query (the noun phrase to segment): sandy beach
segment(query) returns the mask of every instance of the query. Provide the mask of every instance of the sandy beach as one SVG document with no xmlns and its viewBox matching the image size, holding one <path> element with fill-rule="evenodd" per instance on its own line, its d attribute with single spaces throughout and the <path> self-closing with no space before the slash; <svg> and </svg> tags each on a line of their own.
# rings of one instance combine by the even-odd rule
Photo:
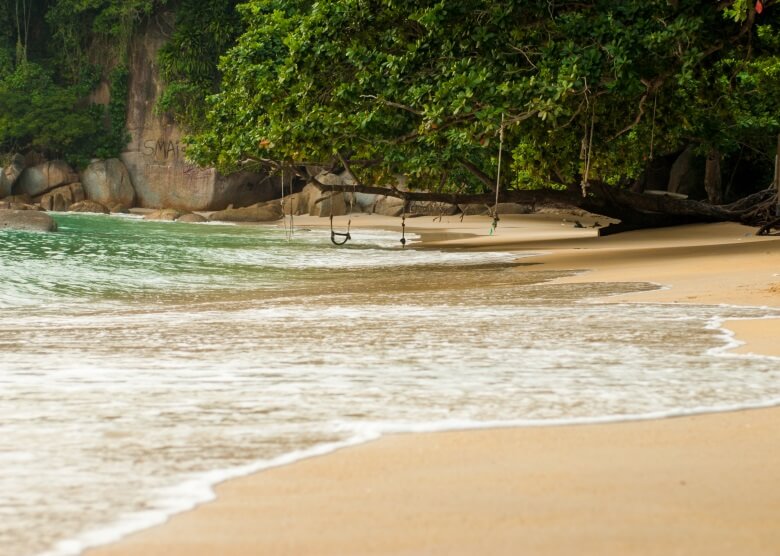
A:
<svg viewBox="0 0 780 556">
<path fill-rule="evenodd" d="M 780 409 L 775 408 L 627 423 L 397 435 L 218 485 L 217 500 L 172 518 L 167 524 L 135 534 L 113 545 L 86 552 L 91 556 L 126 555 L 213 555 L 476 554 L 659 554 L 780 555 L 780 474 Z M 531 270 L 582 270 L 563 281 L 654 282 L 665 289 L 609 299 L 615 301 L 780 306 L 780 237 L 755 237 L 753 229 L 733 224 L 697 225 L 598 237 L 595 227 L 573 228 L 573 220 L 559 215 L 503 216 L 498 233 L 488 236 L 489 222 L 485 217 L 409 219 L 406 231 L 420 234 L 428 246 L 470 249 L 505 249 L 522 253 L 539 253 Z M 726 322 L 742 345 L 736 351 L 780 356 L 780 319 Z M 398 230 L 399 220 L 358 215 L 352 221 L 356 242 L 361 226 Z M 325 219 L 295 218 L 299 227 L 327 226 Z"/>
</svg>

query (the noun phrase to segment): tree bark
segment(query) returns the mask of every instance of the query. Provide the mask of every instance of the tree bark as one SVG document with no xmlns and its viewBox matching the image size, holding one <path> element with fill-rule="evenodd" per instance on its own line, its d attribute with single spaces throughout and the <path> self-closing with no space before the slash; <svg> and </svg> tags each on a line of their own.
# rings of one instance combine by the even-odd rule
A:
<svg viewBox="0 0 780 556">
<path fill-rule="evenodd" d="M 607 234 L 638 229 L 695 223 L 727 221 L 738 222 L 758 227 L 766 223 L 773 210 L 775 194 L 773 187 L 728 205 L 715 205 L 705 202 L 676 198 L 671 196 L 637 193 L 591 181 L 590 193 L 583 198 L 578 187 L 572 186 L 565 190 L 504 190 L 501 195 L 502 202 L 528 204 L 534 206 L 554 206 L 577 208 L 619 220 L 621 224 L 611 226 L 601 232 Z M 397 189 L 362 185 L 324 185 L 311 178 L 311 182 L 326 190 L 375 194 L 396 197 L 410 202 L 417 201 L 440 202 L 454 204 L 482 204 L 491 205 L 495 200 L 494 193 L 476 194 L 461 194 L 401 191 Z"/>
<path fill-rule="evenodd" d="M 776 197 L 775 216 L 780 217 L 780 134 L 778 134 L 777 141 L 777 147 L 775 160 L 774 177 L 774 186 Z"/>
</svg>

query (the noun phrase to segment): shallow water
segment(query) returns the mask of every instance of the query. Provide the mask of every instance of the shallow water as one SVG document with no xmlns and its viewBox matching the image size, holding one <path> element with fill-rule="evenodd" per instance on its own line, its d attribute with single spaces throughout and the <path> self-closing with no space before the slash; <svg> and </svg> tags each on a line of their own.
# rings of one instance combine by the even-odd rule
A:
<svg viewBox="0 0 780 556">
<path fill-rule="evenodd" d="M 172 224 L 83 215 L 59 215 L 59 234 L 0 233 L 0 555 L 76 554 L 86 545 L 109 541 L 123 533 L 155 522 L 209 496 L 208 486 L 219 479 L 293 459 L 312 450 L 375 437 L 385 431 L 422 430 L 508 423 L 535 424 L 633 418 L 768 404 L 780 400 L 780 370 L 776 359 L 722 355 L 729 338 L 717 326 L 719 319 L 765 316 L 769 310 L 665 305 L 612 305 L 586 302 L 594 296 L 646 289 L 651 285 L 611 284 L 550 285 L 559 274 L 541 272 L 528 258 L 517 264 L 515 255 L 399 250 L 394 234 L 360 231 L 348 249 L 331 247 L 326 233 L 299 231 L 292 244 L 275 228 Z"/>
</svg>

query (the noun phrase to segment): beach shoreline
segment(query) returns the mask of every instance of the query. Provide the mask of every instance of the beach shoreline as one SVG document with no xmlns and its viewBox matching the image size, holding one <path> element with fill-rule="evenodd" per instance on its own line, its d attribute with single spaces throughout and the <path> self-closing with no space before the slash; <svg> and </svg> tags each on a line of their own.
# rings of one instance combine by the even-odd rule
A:
<svg viewBox="0 0 780 556">
<path fill-rule="evenodd" d="M 216 487 L 217 500 L 113 544 L 85 552 L 88 556 L 248 554 L 472 554 L 480 550 L 491 554 L 777 554 L 780 550 L 780 531 L 774 526 L 780 513 L 779 479 L 780 449 L 775 441 L 780 407 L 636 422 L 388 435 L 379 440 L 222 483 Z M 662 289 L 601 300 L 609 302 L 719 304 L 774 308 L 780 306 L 780 238 L 756 238 L 749 229 L 732 223 L 638 232 L 598 238 L 594 228 L 571 228 L 570 220 L 554 215 L 503 218 L 499 233 L 488 237 L 485 217 L 445 218 L 429 225 L 430 218 L 407 221 L 407 232 L 422 235 L 424 247 L 505 250 L 534 254 L 539 270 L 578 270 L 559 282 L 650 282 L 664 285 Z M 731 352 L 779 357 L 780 319 L 730 321 L 721 324 L 742 344 Z M 357 242 L 361 227 L 399 231 L 397 219 L 361 217 L 352 219 Z M 322 219 L 295 218 L 303 227 L 327 227 Z"/>
</svg>

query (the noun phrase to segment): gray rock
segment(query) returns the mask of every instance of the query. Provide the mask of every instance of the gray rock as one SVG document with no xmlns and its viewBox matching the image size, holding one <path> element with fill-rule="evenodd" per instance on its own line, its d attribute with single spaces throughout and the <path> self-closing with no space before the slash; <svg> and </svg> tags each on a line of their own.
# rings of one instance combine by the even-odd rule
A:
<svg viewBox="0 0 780 556">
<path fill-rule="evenodd" d="M 189 213 L 183 215 L 176 219 L 177 222 L 190 223 L 202 223 L 207 221 L 207 218 L 199 214 L 193 213 Z"/>
<path fill-rule="evenodd" d="M 95 201 L 87 200 L 75 203 L 68 208 L 68 211 L 73 212 L 107 214 L 109 213 L 108 209 L 103 205 Z"/>
<path fill-rule="evenodd" d="M 48 192 L 57 187 L 71 183 L 78 182 L 78 176 L 68 164 L 60 160 L 55 160 L 27 168 L 20 175 L 13 188 L 14 194 L 26 194 L 34 197 Z"/>
<path fill-rule="evenodd" d="M 128 208 L 134 205 L 135 197 L 135 192 L 127 169 L 122 161 L 118 159 L 109 159 L 92 162 L 82 174 L 81 179 L 87 199 L 96 201 L 107 206 L 118 204 Z"/>
<path fill-rule="evenodd" d="M 396 217 L 402 215 L 404 202 L 401 198 L 388 196 L 384 196 L 379 198 L 374 205 L 373 212 L 380 215 Z"/>
<path fill-rule="evenodd" d="M 458 206 L 462 213 L 466 215 L 486 215 L 490 214 L 491 207 L 487 205 L 483 204 L 462 204 Z"/>
<path fill-rule="evenodd" d="M 673 193 L 685 195 L 693 199 L 701 199 L 706 198 L 706 194 L 704 186 L 705 162 L 703 158 L 695 155 L 693 147 L 689 146 L 682 152 L 672 165 L 667 190 Z"/>
<path fill-rule="evenodd" d="M 364 212 L 369 213 L 373 212 L 374 205 L 380 197 L 380 196 L 376 194 L 360 193 L 355 193 L 355 199 L 356 205 L 360 210 L 360 212 Z"/>
<path fill-rule="evenodd" d="M 528 204 L 514 203 L 499 203 L 497 207 L 499 215 L 506 214 L 508 215 L 513 214 L 531 214 L 535 212 L 534 207 Z"/>
<path fill-rule="evenodd" d="M 282 207 L 285 215 L 301 215 L 309 213 L 309 205 L 308 196 L 301 192 L 286 196 L 280 204 Z"/>
<path fill-rule="evenodd" d="M 148 213 L 144 216 L 144 220 L 167 221 L 174 221 L 181 217 L 184 213 L 176 209 L 162 209 Z"/>
<path fill-rule="evenodd" d="M 1 200 L 4 202 L 9 203 L 13 203 L 32 204 L 33 200 L 29 195 L 11 195 Z"/>
<path fill-rule="evenodd" d="M 453 204 L 440 202 L 434 202 L 416 201 L 414 202 L 410 202 L 407 209 L 409 214 L 417 216 L 451 216 L 459 212 L 458 206 Z"/>
<path fill-rule="evenodd" d="M 307 184 L 301 193 L 301 197 L 305 198 L 308 209 L 308 214 L 312 216 L 325 217 L 346 215 L 348 212 L 348 205 L 345 199 L 345 193 L 328 190 L 321 190 L 318 185 L 311 184 Z M 331 173 L 326 176 L 333 176 Z"/>
<path fill-rule="evenodd" d="M 34 199 L 44 210 L 51 211 L 67 211 L 72 204 L 80 202 L 84 200 L 84 191 L 80 183 L 75 183 L 56 188 L 45 194 Z"/>
<path fill-rule="evenodd" d="M 108 207 L 107 207 L 112 214 L 127 214 L 130 212 L 128 207 L 120 203 L 116 203 Z"/>
<path fill-rule="evenodd" d="M 25 169 L 25 160 L 23 155 L 17 153 L 12 156 L 7 167 L 3 171 L 3 173 L 9 182 L 13 185 Z"/>
<path fill-rule="evenodd" d="M 19 154 L 14 154 L 10 162 L 0 173 L 0 198 L 10 196 L 14 185 L 25 168 L 24 157 Z"/>
<path fill-rule="evenodd" d="M 161 11 L 156 17 L 139 23 L 134 31 L 127 50 L 129 75 L 126 126 L 132 137 L 120 157 L 129 172 L 136 195 L 136 206 L 155 209 L 166 207 L 189 211 L 222 210 L 230 204 L 245 206 L 278 198 L 281 181 L 277 178 L 270 178 L 267 174 L 243 172 L 228 176 L 221 175 L 212 168 L 201 168 L 188 162 L 182 137 L 184 132 L 171 116 L 154 109 L 165 87 L 157 60 L 159 49 L 169 42 L 169 34 L 164 30 L 176 20 L 172 11 Z"/>
<path fill-rule="evenodd" d="M 42 212 L 27 210 L 0 210 L 0 230 L 35 231 L 52 232 L 57 230 L 57 225 L 52 217 Z"/>
<path fill-rule="evenodd" d="M 28 204 L 28 203 L 14 201 L 8 199 L 12 199 L 15 197 L 8 197 L 7 199 L 0 201 L 0 209 L 22 210 L 33 211 L 43 211 L 42 207 L 39 205 Z"/>
<path fill-rule="evenodd" d="M 227 209 L 213 213 L 209 218 L 210 221 L 239 222 L 271 222 L 281 219 L 283 216 L 281 205 L 278 201 L 273 201 L 268 203 L 260 203 L 248 207 Z"/>
<path fill-rule="evenodd" d="M 24 170 L 24 156 L 17 154 L 12 157 L 10 164 L 0 171 L 0 199 L 10 196 L 13 189 L 14 184 Z"/>
</svg>

